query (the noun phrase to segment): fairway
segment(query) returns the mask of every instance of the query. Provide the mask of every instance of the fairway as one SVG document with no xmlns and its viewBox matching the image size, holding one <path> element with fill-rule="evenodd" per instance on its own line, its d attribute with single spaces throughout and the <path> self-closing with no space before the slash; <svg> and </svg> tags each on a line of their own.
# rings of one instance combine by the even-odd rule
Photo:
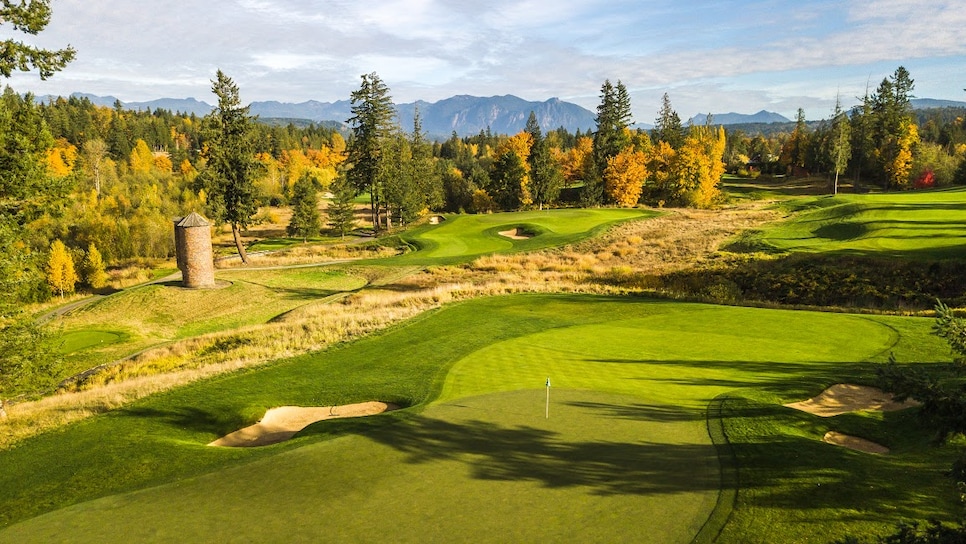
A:
<svg viewBox="0 0 966 544">
<path fill-rule="evenodd" d="M 927 259 L 966 258 L 966 190 L 962 189 L 880 194 L 824 196 L 795 200 L 787 204 L 795 214 L 791 219 L 775 224 L 754 237 L 758 245 L 782 251 L 836 253 L 889 257 L 898 256 Z"/>
<path fill-rule="evenodd" d="M 744 308 L 586 296 L 511 296 L 475 300 L 455 305 L 338 349 L 192 385 L 142 401 L 127 409 L 30 440 L 0 455 L 0 463 L 17 470 L 0 477 L 0 486 L 9 490 L 0 507 L 8 521 L 24 521 L 0 532 L 0 542 L 41 542 L 73 530 L 72 541 L 104 542 L 126 534 L 145 540 L 243 541 L 290 540 L 369 541 L 388 535 L 401 542 L 485 541 L 534 541 L 540 534 L 571 541 L 690 542 L 715 507 L 721 482 L 717 451 L 707 432 L 706 411 L 711 400 L 725 392 L 747 391 L 770 398 L 781 416 L 771 438 L 782 445 L 790 435 L 820 452 L 834 452 L 820 438 L 834 424 L 781 407 L 781 403 L 808 397 L 832 382 L 862 372 L 864 361 L 942 352 L 942 344 L 929 336 L 930 320 Z M 287 443 L 252 449 L 208 448 L 204 444 L 251 421 L 272 405 L 322 405 L 378 399 L 415 407 L 362 420 L 319 422 Z M 835 471 L 850 471 L 862 459 L 832 457 Z M 905 457 L 875 460 L 881 470 L 900 470 Z M 847 514 L 826 513 L 826 524 L 834 529 L 847 522 Z M 544 418 L 545 378 L 552 379 L 550 418 Z M 768 496 L 786 489 L 769 485 L 754 491 Z M 52 497 L 42 491 L 57 489 L 60 502 L 44 507 Z M 785 531 L 779 523 L 769 523 L 768 530 Z M 883 512 L 876 523 L 892 522 Z"/>
</svg>

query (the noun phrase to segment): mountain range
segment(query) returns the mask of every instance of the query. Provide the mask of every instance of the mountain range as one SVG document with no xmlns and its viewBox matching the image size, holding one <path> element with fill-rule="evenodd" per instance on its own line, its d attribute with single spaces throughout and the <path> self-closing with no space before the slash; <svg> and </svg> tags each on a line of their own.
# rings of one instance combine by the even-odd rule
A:
<svg viewBox="0 0 966 544">
<path fill-rule="evenodd" d="M 412 130 L 415 111 L 419 111 L 423 131 L 434 139 L 445 139 L 455 132 L 459 136 L 470 136 L 488 130 L 495 134 L 514 134 L 523 130 L 531 110 L 535 115 L 544 132 L 561 127 L 572 133 L 578 130 L 587 133 L 595 129 L 595 113 L 578 105 L 553 98 L 542 102 L 525 100 L 512 95 L 485 97 L 459 95 L 432 103 L 421 101 L 396 105 L 399 123 L 404 130 Z M 249 111 L 263 120 L 298 120 L 342 126 L 351 116 L 350 101 L 322 102 L 311 100 L 299 103 L 287 103 L 275 101 L 251 102 Z M 123 107 L 134 110 L 159 109 L 203 116 L 214 110 L 212 105 L 194 98 L 179 99 L 164 98 L 145 102 L 122 102 Z M 762 110 L 754 114 L 727 113 L 709 115 L 714 125 L 766 125 L 776 123 L 791 123 L 789 119 L 777 113 Z M 966 102 L 928 99 L 912 99 L 914 109 L 924 109 L 948 107 L 966 107 Z M 120 100 L 114 97 L 75 93 L 71 96 L 86 98 L 96 105 L 112 107 Z M 708 114 L 700 114 L 690 118 L 690 123 L 697 125 L 707 124 Z M 649 124 L 638 124 L 634 127 L 646 129 L 654 128 Z M 54 97 L 40 97 L 44 102 Z"/>
</svg>

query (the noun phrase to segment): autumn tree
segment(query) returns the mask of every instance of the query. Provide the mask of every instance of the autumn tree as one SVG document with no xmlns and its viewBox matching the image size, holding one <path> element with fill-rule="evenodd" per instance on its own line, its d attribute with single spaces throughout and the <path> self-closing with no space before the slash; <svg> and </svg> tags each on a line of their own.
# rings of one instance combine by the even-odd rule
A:
<svg viewBox="0 0 966 544">
<path fill-rule="evenodd" d="M 47 279 L 50 286 L 61 295 L 62 299 L 66 293 L 72 293 L 78 280 L 78 278 L 72 258 L 62 241 L 56 240 L 51 244 L 47 270 Z"/>
<path fill-rule="evenodd" d="M 216 220 L 228 223 L 231 227 L 237 251 L 243 263 L 248 263 L 247 254 L 241 239 L 241 230 L 250 226 L 257 211 L 257 196 L 254 183 L 255 157 L 252 140 L 253 123 L 247 106 L 241 106 L 238 86 L 219 69 L 212 83 L 212 90 L 219 100 L 214 111 L 206 117 L 208 138 L 207 166 L 196 182 L 208 193 L 207 203 L 210 216 Z"/>
<path fill-rule="evenodd" d="M 648 175 L 647 166 L 648 159 L 644 152 L 632 148 L 628 148 L 609 159 L 604 174 L 605 190 L 609 199 L 615 202 L 618 206 L 629 207 L 636 205 L 642 193 L 644 182 Z"/>
<path fill-rule="evenodd" d="M 805 167 L 806 163 L 806 155 L 809 142 L 809 133 L 805 118 L 804 110 L 799 107 L 796 117 L 796 124 L 792 134 L 783 146 L 780 160 L 786 168 L 788 173 L 793 175 Z"/>
<path fill-rule="evenodd" d="M 373 228 L 378 230 L 380 226 L 379 212 L 383 205 L 383 192 L 380 183 L 380 170 L 385 167 L 382 163 L 384 147 L 389 137 L 396 128 L 394 121 L 395 112 L 389 89 L 376 73 L 361 75 L 362 81 L 360 88 L 352 92 L 350 97 L 352 117 L 347 121 L 352 132 L 352 137 L 347 144 L 348 164 L 347 179 L 360 191 L 368 192 L 370 197 L 370 206 Z"/>
<path fill-rule="evenodd" d="M 94 289 L 100 289 L 106 285 L 108 277 L 102 255 L 93 242 L 91 242 L 88 247 L 81 265 L 81 270 L 83 281 L 90 287 Z"/>
<path fill-rule="evenodd" d="M 107 144 L 102 139 L 91 139 L 85 141 L 81 148 L 81 156 L 85 166 L 93 182 L 94 189 L 99 196 L 101 191 L 102 170 L 103 164 L 108 152 Z"/>
</svg>

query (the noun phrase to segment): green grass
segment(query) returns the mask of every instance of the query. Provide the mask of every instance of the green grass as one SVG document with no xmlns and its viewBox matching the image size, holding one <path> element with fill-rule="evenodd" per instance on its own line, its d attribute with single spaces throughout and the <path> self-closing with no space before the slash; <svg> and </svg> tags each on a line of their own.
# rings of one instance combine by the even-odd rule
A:
<svg viewBox="0 0 966 544">
<path fill-rule="evenodd" d="M 827 196 L 798 199 L 783 204 L 793 215 L 787 220 L 777 223 L 746 239 L 742 242 L 754 248 L 785 252 L 832 253 L 856 255 L 926 259 L 966 259 L 966 189 L 943 190 L 880 194 Z"/>
<path fill-rule="evenodd" d="M 405 240 L 420 249 L 391 260 L 411 264 L 445 264 L 464 261 L 486 254 L 538 250 L 572 243 L 588 238 L 617 223 L 634 219 L 642 219 L 655 216 L 657 212 L 635 209 L 557 209 L 553 210 L 473 215 L 445 215 L 445 221 L 437 225 L 427 225 L 402 234 Z M 521 228 L 533 235 L 525 240 L 512 240 L 497 233 L 517 228 Z"/>
<path fill-rule="evenodd" d="M 222 283 L 222 288 L 194 290 L 182 288 L 178 282 L 147 285 L 118 292 L 72 312 L 53 323 L 61 329 L 66 357 L 59 379 L 98 365 L 116 360 L 151 346 L 170 341 L 266 322 L 288 311 L 333 293 L 356 290 L 366 285 L 366 279 L 348 272 L 321 267 L 309 267 L 283 270 L 225 270 L 216 272 L 216 279 Z"/>
<path fill-rule="evenodd" d="M 343 347 L 197 383 L 27 441 L 0 455 L 0 526 L 25 521 L 0 532 L 0 542 L 39 542 L 70 533 L 72 541 L 151 540 L 342 540 L 451 541 L 456 534 L 469 540 L 534 540 L 688 542 L 714 508 L 720 482 L 716 448 L 707 435 L 706 410 L 713 398 L 729 394 L 727 427 L 742 472 L 737 506 L 724 530 L 725 542 L 806 542 L 851 530 L 887 532 L 899 515 L 952 517 L 959 509 L 954 487 L 943 476 L 952 450 L 933 447 L 909 415 L 862 414 L 823 419 L 782 407 L 783 402 L 803 399 L 836 382 L 869 380 L 872 361 L 884 361 L 892 351 L 900 361 L 949 359 L 944 343 L 929 334 L 932 320 L 729 307 L 589 296 L 513 296 L 477 300 L 453 305 Z M 257 419 L 269 406 L 324 405 L 375 399 L 399 402 L 414 408 L 365 420 L 321 422 L 287 443 L 249 450 L 205 448 L 204 443 Z M 842 450 L 819 441 L 827 429 L 855 432 L 895 447 L 895 455 L 874 456 Z M 544 419 L 544 379 L 552 379 L 550 420 Z M 245 532 L 231 533 L 235 520 Z"/>
</svg>

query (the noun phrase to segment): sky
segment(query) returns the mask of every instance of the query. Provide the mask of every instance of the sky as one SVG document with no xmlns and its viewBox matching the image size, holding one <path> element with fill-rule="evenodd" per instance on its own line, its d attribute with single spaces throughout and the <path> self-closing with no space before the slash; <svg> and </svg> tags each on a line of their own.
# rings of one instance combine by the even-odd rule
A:
<svg viewBox="0 0 966 544">
<path fill-rule="evenodd" d="M 656 118 L 664 92 L 683 120 L 700 113 L 753 113 L 765 109 L 793 118 L 800 107 L 810 120 L 830 117 L 837 97 L 848 107 L 902 65 L 915 80 L 915 97 L 966 101 L 966 13 L 961 0 L 494 0 L 224 0 L 142 0 L 132 1 L 52 0 L 52 21 L 39 36 L 26 36 L 0 24 L 0 37 L 13 37 L 48 48 L 75 47 L 77 59 L 46 82 L 34 74 L 16 74 L 6 82 L 16 91 L 65 96 L 75 92 L 114 96 L 126 102 L 189 97 L 214 104 L 211 82 L 219 68 L 237 83 L 243 102 L 275 100 L 285 102 L 346 100 L 361 83 L 360 75 L 375 72 L 388 86 L 395 102 L 436 101 L 456 95 L 490 96 L 511 94 L 535 102 L 555 97 L 595 110 L 603 81 L 622 81 L 630 93 L 635 122 L 650 123 Z"/>
</svg>

